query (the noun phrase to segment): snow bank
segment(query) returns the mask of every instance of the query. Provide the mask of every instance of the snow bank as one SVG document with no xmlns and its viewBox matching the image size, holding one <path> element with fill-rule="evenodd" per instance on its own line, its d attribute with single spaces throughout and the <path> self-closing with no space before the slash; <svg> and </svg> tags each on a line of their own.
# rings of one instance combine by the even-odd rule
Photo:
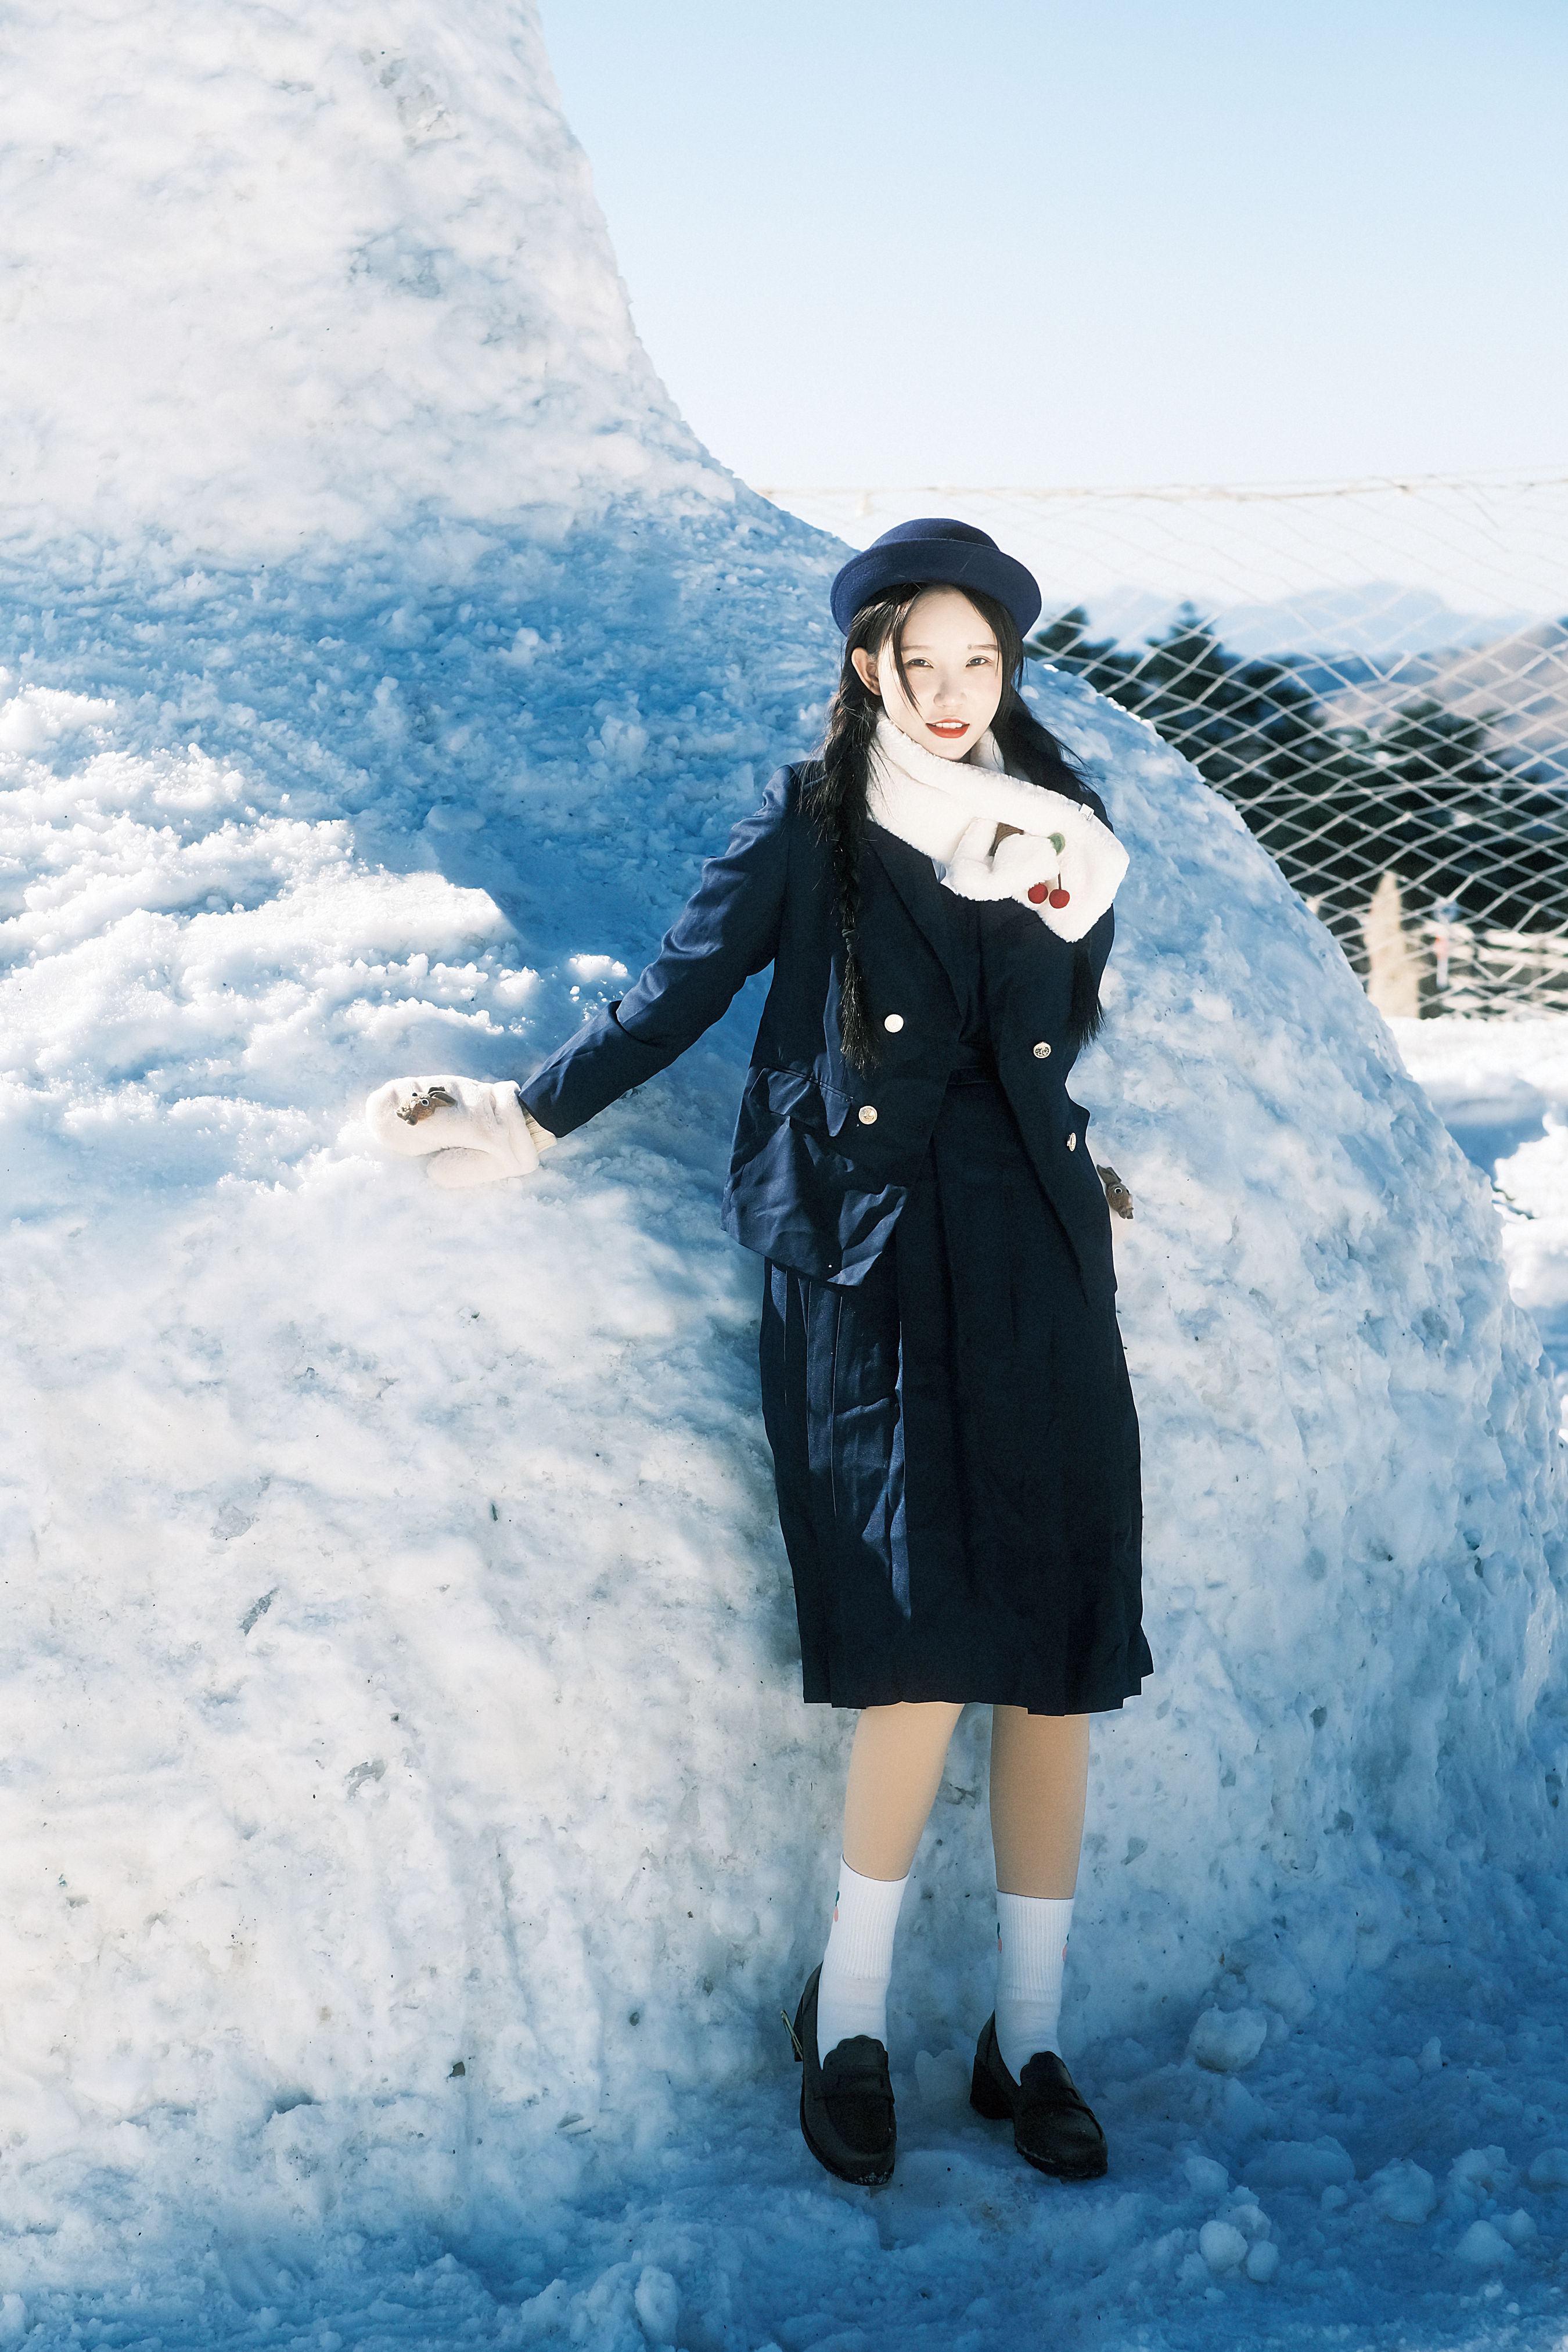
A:
<svg viewBox="0 0 1568 2352">
<path fill-rule="evenodd" d="M 14 84 L 27 92 L 26 131 L 0 154 L 0 195 L 7 277 L 0 373 L 7 426 L 7 509 L 58 561 L 64 527 L 92 546 L 145 534 L 192 557 L 285 559 L 319 541 L 359 541 L 369 529 L 526 521 L 531 537 L 547 541 L 624 488 L 728 506 L 734 492 L 680 422 L 637 341 L 583 154 L 563 121 L 534 13 L 502 0 L 471 0 L 455 16 L 404 0 L 331 0 L 290 14 L 243 0 L 215 15 L 201 0 L 163 0 L 153 30 L 143 12 L 21 0 L 6 15 Z"/>
<path fill-rule="evenodd" d="M 721 1238 L 716 1210 L 751 1010 L 550 1157 L 537 1181 L 450 1196 L 369 1150 L 357 1106 L 400 1068 L 521 1074 L 634 970 L 771 767 L 810 743 L 831 678 L 830 545 L 735 486 L 687 436 L 643 360 L 528 16 L 473 5 L 446 32 L 416 10 L 335 6 L 294 24 L 262 12 L 170 11 L 154 70 L 126 16 L 78 71 L 83 19 L 38 7 L 22 20 L 52 113 L 49 162 L 11 165 L 5 232 L 26 269 L 63 216 L 82 240 L 6 347 L 32 431 L 0 661 L 0 1159 L 5 1191 L 6 1578 L 0 1706 L 12 1734 L 0 1795 L 0 2120 L 16 2294 L 69 2264 L 108 2276 L 154 2205 L 352 2232 L 561 2210 L 658 2154 L 698 2089 L 779 2075 L 778 2022 L 823 1937 L 847 1726 L 802 1707 L 752 1360 L 758 1270 Z M 1456 1901 L 1556 1861 L 1564 1739 L 1559 1609 L 1564 1505 L 1534 1332 L 1510 1302 L 1485 1183 L 1448 1139 L 1334 949 L 1226 808 L 1141 726 L 1069 679 L 1036 674 L 1037 708 L 1083 758 L 1133 851 L 1106 1034 L 1077 1087 L 1138 1206 L 1119 1236 L 1122 1320 L 1146 1437 L 1152 1685 L 1100 1726 L 1066 2031 L 1100 2079 L 1183 2100 L 1184 2126 L 1322 2152 L 1321 2115 L 1268 2113 L 1247 2084 L 1362 1971 L 1397 1976 Z M 939 2122 L 990 1995 L 984 1723 L 963 1727 L 903 1925 L 892 2032 Z M 1124 2214 L 1102 2236 L 1139 2277 L 1268 2283 L 1268 2221 L 1215 2158 L 1181 2237 Z M 602 2311 L 658 2336 L 680 2246 L 605 2252 Z M 535 2334 L 596 2324 L 591 2283 L 537 2312 Z M 254 2312 L 282 2292 L 239 2263 L 226 2289 Z M 151 284 L 163 331 L 132 331 Z"/>
<path fill-rule="evenodd" d="M 1403 1057 L 1470 1160 L 1493 1181 L 1500 1239 L 1513 1297 L 1527 1306 L 1552 1365 L 1568 1433 L 1568 1016 L 1536 1013 L 1492 1023 L 1456 1017 L 1392 1023 Z"/>
</svg>

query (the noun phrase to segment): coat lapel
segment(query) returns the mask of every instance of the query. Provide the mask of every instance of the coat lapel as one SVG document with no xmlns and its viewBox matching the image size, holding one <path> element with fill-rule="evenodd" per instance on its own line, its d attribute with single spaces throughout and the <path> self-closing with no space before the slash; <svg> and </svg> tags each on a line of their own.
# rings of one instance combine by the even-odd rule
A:
<svg viewBox="0 0 1568 2352">
<path fill-rule="evenodd" d="M 939 961 L 959 1003 L 963 1003 L 966 992 L 963 979 L 954 963 L 953 943 L 942 902 L 942 886 L 937 881 L 931 858 L 874 823 L 868 826 L 866 838 L 889 877 L 906 910 Z"/>
</svg>

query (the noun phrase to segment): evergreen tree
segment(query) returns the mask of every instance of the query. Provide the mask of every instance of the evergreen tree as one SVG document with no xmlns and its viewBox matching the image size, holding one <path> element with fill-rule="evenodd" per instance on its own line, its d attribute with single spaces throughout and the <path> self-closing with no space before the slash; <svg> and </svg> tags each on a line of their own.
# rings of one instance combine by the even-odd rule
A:
<svg viewBox="0 0 1568 2352">
<path fill-rule="evenodd" d="M 1363 962 L 1361 920 L 1382 873 L 1395 872 L 1409 911 L 1422 917 L 1435 905 L 1455 900 L 1466 919 L 1517 929 L 1562 928 L 1561 812 L 1555 799 L 1514 779 L 1486 750 L 1488 719 L 1461 716 L 1431 700 L 1405 706 L 1376 730 L 1333 725 L 1289 660 L 1243 657 L 1231 653 L 1189 604 L 1160 637 L 1137 649 L 1091 638 L 1084 608 L 1073 607 L 1041 628 L 1027 645 L 1032 656 L 1071 672 L 1149 723 L 1229 798 L 1299 891 L 1330 924 L 1359 969 Z"/>
<path fill-rule="evenodd" d="M 1373 740 L 1369 751 L 1380 785 L 1390 863 L 1425 895 L 1457 902 L 1463 916 L 1510 929 L 1562 929 L 1561 808 L 1555 798 L 1513 775 L 1486 751 L 1487 718 L 1459 715 L 1433 699 L 1404 707 Z"/>
<path fill-rule="evenodd" d="M 1378 875 L 1366 878 L 1365 835 L 1374 778 L 1361 738 L 1328 726 L 1310 690 L 1285 662 L 1233 656 L 1191 605 L 1184 606 L 1167 631 L 1143 649 L 1126 649 L 1089 637 L 1087 615 L 1080 607 L 1066 613 L 1029 640 L 1029 652 L 1073 673 L 1148 722 L 1235 804 L 1289 878 L 1360 957 L 1359 918 Z"/>
</svg>

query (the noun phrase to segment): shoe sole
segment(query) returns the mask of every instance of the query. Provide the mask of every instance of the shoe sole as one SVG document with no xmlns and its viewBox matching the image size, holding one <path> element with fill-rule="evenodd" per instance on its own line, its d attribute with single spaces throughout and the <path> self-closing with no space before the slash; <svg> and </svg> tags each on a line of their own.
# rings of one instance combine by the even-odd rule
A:
<svg viewBox="0 0 1568 2352">
<path fill-rule="evenodd" d="M 989 2122 L 1015 2122 L 1012 2107 L 977 2056 L 973 2065 L 970 2101 L 973 2109 Z M 1015 2123 L 1015 2147 L 1026 2163 L 1046 2176 L 1068 2184 L 1105 2178 L 1108 2171 L 1108 2157 L 1079 2166 L 1049 2162 L 1018 2146 Z"/>
<path fill-rule="evenodd" d="M 1015 2140 L 1016 2151 L 1033 2168 L 1047 2177 L 1066 2183 L 1081 2183 L 1107 2177 L 1108 2160 L 1079 2167 L 1053 2164 L 1031 2155 L 1028 2151 L 1018 2147 Z"/>
</svg>

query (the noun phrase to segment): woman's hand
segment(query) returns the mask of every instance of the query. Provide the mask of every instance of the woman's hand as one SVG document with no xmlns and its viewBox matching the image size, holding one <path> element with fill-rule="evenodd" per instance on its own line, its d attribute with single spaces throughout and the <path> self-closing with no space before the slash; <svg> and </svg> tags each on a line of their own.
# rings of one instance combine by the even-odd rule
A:
<svg viewBox="0 0 1568 2352">
<path fill-rule="evenodd" d="M 374 1139 L 384 1150 L 402 1157 L 430 1156 L 429 1180 L 446 1189 L 461 1188 L 533 1173 L 540 1156 L 558 1139 L 526 1113 L 513 1082 L 486 1082 L 455 1076 L 409 1076 L 393 1079 L 371 1094 L 365 1105 L 365 1120 Z"/>
</svg>

